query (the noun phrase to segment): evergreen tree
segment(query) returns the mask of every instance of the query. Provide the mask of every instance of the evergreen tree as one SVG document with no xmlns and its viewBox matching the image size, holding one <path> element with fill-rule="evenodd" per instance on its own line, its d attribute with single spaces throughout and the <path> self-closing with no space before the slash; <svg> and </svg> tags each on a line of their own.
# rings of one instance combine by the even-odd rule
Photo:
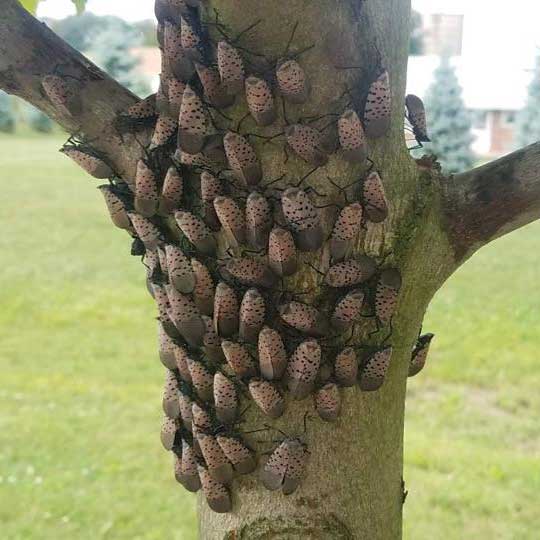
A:
<svg viewBox="0 0 540 540">
<path fill-rule="evenodd" d="M 473 165 L 474 157 L 470 147 L 473 140 L 470 115 L 466 109 L 461 95 L 462 91 L 453 67 L 447 57 L 443 57 L 439 66 L 434 72 L 434 80 L 427 92 L 425 102 L 428 125 L 428 132 L 432 142 L 426 145 L 426 149 L 439 157 L 444 173 L 455 173 L 464 171 Z"/>
<path fill-rule="evenodd" d="M 533 78 L 529 86 L 527 102 L 525 106 L 519 114 L 517 125 L 517 142 L 520 146 L 524 146 L 540 140 L 540 54 L 536 60 Z"/>
<path fill-rule="evenodd" d="M 0 132 L 4 132 L 9 133 L 13 132 L 15 128 L 15 117 L 13 111 L 13 105 L 12 100 L 10 96 L 4 92 L 0 90 Z"/>
</svg>

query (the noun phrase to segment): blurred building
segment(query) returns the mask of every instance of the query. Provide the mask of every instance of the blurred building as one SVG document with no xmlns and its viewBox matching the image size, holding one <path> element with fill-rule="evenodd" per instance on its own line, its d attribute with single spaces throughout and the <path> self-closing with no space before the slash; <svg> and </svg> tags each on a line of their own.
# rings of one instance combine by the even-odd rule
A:
<svg viewBox="0 0 540 540">
<path fill-rule="evenodd" d="M 423 30 L 423 56 L 410 56 L 409 63 L 407 90 L 422 97 L 433 80 L 433 73 L 439 62 L 439 56 L 445 54 L 450 55 L 463 91 L 464 100 L 473 117 L 475 141 L 472 148 L 478 155 L 493 157 L 513 151 L 517 112 L 524 106 L 538 44 L 538 35 L 533 14 L 540 14 L 540 1 L 536 8 L 527 0 L 515 0 L 512 9 L 490 9 L 485 3 L 462 0 L 413 0 L 413 8 L 421 14 Z"/>
</svg>

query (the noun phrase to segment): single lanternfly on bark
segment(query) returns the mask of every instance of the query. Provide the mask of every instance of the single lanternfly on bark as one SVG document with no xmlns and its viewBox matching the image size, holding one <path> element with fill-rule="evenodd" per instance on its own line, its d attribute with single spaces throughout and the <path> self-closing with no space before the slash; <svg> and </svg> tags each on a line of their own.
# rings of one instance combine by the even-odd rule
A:
<svg viewBox="0 0 540 540">
<path fill-rule="evenodd" d="M 343 156 L 349 161 L 357 163 L 365 163 L 367 156 L 367 143 L 363 127 L 357 113 L 352 109 L 347 109 L 341 116 L 338 121 L 338 132 L 340 144 L 343 151 Z"/>
<path fill-rule="evenodd" d="M 113 188 L 109 185 L 103 185 L 98 187 L 104 198 L 113 224 L 119 228 L 126 230 L 131 234 L 135 233 L 134 229 L 128 217 L 124 203 L 120 197 L 115 193 Z"/>
<path fill-rule="evenodd" d="M 362 391 L 374 391 L 379 389 L 383 384 L 392 354 L 392 346 L 387 347 L 375 352 L 367 357 L 364 361 L 359 376 L 359 385 Z"/>
<path fill-rule="evenodd" d="M 314 400 L 315 408 L 320 418 L 326 421 L 331 422 L 335 421 L 339 417 L 341 410 L 341 396 L 337 384 L 332 382 L 328 382 L 315 393 Z"/>
<path fill-rule="evenodd" d="M 279 276 L 289 276 L 295 273 L 298 267 L 297 260 L 296 248 L 292 234 L 288 230 L 276 227 L 270 233 L 268 245 L 268 263 L 271 269 Z"/>
<path fill-rule="evenodd" d="M 342 298 L 338 302 L 331 317 L 331 323 L 334 328 L 340 332 L 345 332 L 351 328 L 353 324 L 359 320 L 365 296 L 363 291 L 359 289 L 356 289 L 349 292 Z"/>
<path fill-rule="evenodd" d="M 158 211 L 161 216 L 168 216 L 180 207 L 183 193 L 183 179 L 179 172 L 175 166 L 171 166 L 168 170 L 164 180 L 162 191 L 159 201 L 159 206 Z"/>
<path fill-rule="evenodd" d="M 239 318 L 239 336 L 241 340 L 250 343 L 256 343 L 261 329 L 264 323 L 266 312 L 265 300 L 256 288 L 250 288 L 244 295 L 240 305 Z"/>
<path fill-rule="evenodd" d="M 376 270 L 376 264 L 374 260 L 367 256 L 363 255 L 355 258 L 338 263 L 330 267 L 325 276 L 325 281 L 327 285 L 338 288 L 355 286 L 366 281 L 372 277 Z"/>
<path fill-rule="evenodd" d="M 135 199 L 134 204 L 137 212 L 144 217 L 152 217 L 156 213 L 159 201 L 158 189 L 155 174 L 143 160 L 139 160 L 137 164 L 135 183 Z"/>
<path fill-rule="evenodd" d="M 225 424 L 229 424 L 233 423 L 237 415 L 238 403 L 238 395 L 234 383 L 222 373 L 218 371 L 214 376 L 214 385 L 213 389 L 216 414 L 217 418 Z"/>
<path fill-rule="evenodd" d="M 385 193 L 381 178 L 377 171 L 371 171 L 363 182 L 362 191 L 362 197 L 364 204 L 367 217 L 371 222 L 378 223 L 384 221 L 388 215 L 388 207 Z"/>
<path fill-rule="evenodd" d="M 326 164 L 328 160 L 328 155 L 324 150 L 321 143 L 322 139 L 321 133 L 316 129 L 310 126 L 301 124 L 295 124 L 286 127 L 285 132 L 286 140 L 289 147 L 302 159 L 315 167 L 320 167 Z"/>
<path fill-rule="evenodd" d="M 230 106 L 234 103 L 234 96 L 227 94 L 225 87 L 222 85 L 219 73 L 214 69 L 196 62 L 195 66 L 203 89 L 205 100 L 214 107 L 220 108 L 226 108 Z"/>
<path fill-rule="evenodd" d="M 182 420 L 183 425 L 188 431 L 192 432 L 193 416 L 193 401 L 189 395 L 181 389 L 178 398 L 180 410 L 180 416 Z"/>
<path fill-rule="evenodd" d="M 230 243 L 235 247 L 240 244 L 244 244 L 246 240 L 245 221 L 244 213 L 232 198 L 219 195 L 213 201 L 214 208 L 219 221 L 225 232 Z"/>
<path fill-rule="evenodd" d="M 252 398 L 257 405 L 264 413 L 266 415 L 273 419 L 279 418 L 284 413 L 285 407 L 285 402 L 282 395 L 274 384 L 268 381 L 260 379 L 252 379 L 249 383 L 249 391 Z"/>
<path fill-rule="evenodd" d="M 244 285 L 252 287 L 271 288 L 276 284 L 277 278 L 267 266 L 258 260 L 247 257 L 231 258 L 221 270 L 222 275 L 226 278 L 231 279 L 231 278 Z"/>
<path fill-rule="evenodd" d="M 324 235 L 320 220 L 319 213 L 305 192 L 297 188 L 289 188 L 283 194 L 281 199 L 283 214 L 287 222 L 294 233 L 296 244 L 301 251 L 315 251 L 321 247 L 324 240 Z"/>
<path fill-rule="evenodd" d="M 259 250 L 267 246 L 269 234 L 273 223 L 273 217 L 269 202 L 264 196 L 257 192 L 251 192 L 246 201 L 245 216 L 247 240 L 252 249 Z"/>
<path fill-rule="evenodd" d="M 218 178 L 206 171 L 203 171 L 200 176 L 200 182 L 201 198 L 203 202 L 203 218 L 205 222 L 211 229 L 216 231 L 220 229 L 220 223 L 213 204 L 214 199 L 218 196 L 222 194 L 223 189 L 221 183 Z"/>
<path fill-rule="evenodd" d="M 418 96 L 410 94 L 405 97 L 405 103 L 407 111 L 407 118 L 411 125 L 415 137 L 419 144 L 426 142 L 430 142 L 427 132 L 426 112 L 423 101 Z"/>
<path fill-rule="evenodd" d="M 191 293 L 194 289 L 195 285 L 195 278 L 189 258 L 184 254 L 180 248 L 171 244 L 167 244 L 165 248 L 166 254 L 168 273 L 169 280 L 176 289 L 181 292 L 187 294 Z"/>
<path fill-rule="evenodd" d="M 168 451 L 172 450 L 175 445 L 177 441 L 177 436 L 181 423 L 178 418 L 170 418 L 165 416 L 162 424 L 160 436 L 163 447 Z"/>
<path fill-rule="evenodd" d="M 185 489 L 193 493 L 197 492 L 201 488 L 201 484 L 197 467 L 197 461 L 196 454 L 192 445 L 188 444 L 188 442 L 182 439 L 182 446 L 181 457 L 176 456 L 175 469 L 175 477 L 178 482 L 182 484 Z"/>
<path fill-rule="evenodd" d="M 305 103 L 308 97 L 308 85 L 307 85 L 305 72 L 296 60 L 287 60 L 280 64 L 276 71 L 276 76 L 281 94 L 286 99 L 292 103 L 297 104 Z"/>
<path fill-rule="evenodd" d="M 330 239 L 330 250 L 333 260 L 337 261 L 343 259 L 348 253 L 354 240 L 360 231 L 362 226 L 363 209 L 361 203 L 355 202 L 344 207 L 339 214 L 334 225 Z"/>
<path fill-rule="evenodd" d="M 377 138 L 386 134 L 390 127 L 391 121 L 391 93 L 389 76 L 388 71 L 384 70 L 370 86 L 364 110 L 364 120 L 366 135 L 371 138 Z"/>
<path fill-rule="evenodd" d="M 181 34 L 181 44 L 183 49 L 192 60 L 201 60 L 201 38 L 195 29 L 185 17 L 182 17 L 180 26 Z"/>
<path fill-rule="evenodd" d="M 157 116 L 156 107 L 156 94 L 151 94 L 151 95 L 137 102 L 133 105 L 129 107 L 124 111 L 120 112 L 115 119 L 114 124 L 115 128 L 121 133 L 134 132 L 153 126 Z"/>
<path fill-rule="evenodd" d="M 274 491 L 280 489 L 286 495 L 293 493 L 298 487 L 303 476 L 308 456 L 307 447 L 299 438 L 285 438 L 278 446 L 269 457 L 261 471 L 260 478 L 264 486 L 269 490 Z"/>
<path fill-rule="evenodd" d="M 189 81 L 195 72 L 193 62 L 182 46 L 181 28 L 169 21 L 164 21 L 164 40 L 163 55 L 166 58 L 172 72 L 177 79 L 184 81 Z"/>
<path fill-rule="evenodd" d="M 167 369 L 163 392 L 162 405 L 165 415 L 171 418 L 177 418 L 180 416 L 179 395 L 179 388 L 176 376 L 173 371 Z"/>
<path fill-rule="evenodd" d="M 258 337 L 259 368 L 262 376 L 268 380 L 280 380 L 283 376 L 287 367 L 287 355 L 284 343 L 282 338 L 278 331 L 272 328 L 265 326 L 261 331 Z"/>
<path fill-rule="evenodd" d="M 328 325 L 326 316 L 314 307 L 310 305 L 295 301 L 280 305 L 278 309 L 281 319 L 290 326 L 301 332 L 316 336 L 321 336 L 325 335 L 328 329 Z"/>
<path fill-rule="evenodd" d="M 196 259 L 192 259 L 191 262 L 192 268 L 195 278 L 195 287 L 193 292 L 193 296 L 195 303 L 201 314 L 211 316 L 214 308 L 214 292 L 215 286 L 211 275 L 208 269 L 201 262 Z"/>
<path fill-rule="evenodd" d="M 232 505 L 230 495 L 225 485 L 215 480 L 207 469 L 201 465 L 197 465 L 203 493 L 210 508 L 217 513 L 226 513 L 231 511 Z"/>
<path fill-rule="evenodd" d="M 166 368 L 171 369 L 175 369 L 175 355 L 174 357 L 175 346 L 174 342 L 164 329 L 162 323 L 160 322 L 158 327 L 159 349 L 159 356 L 162 363 Z"/>
<path fill-rule="evenodd" d="M 79 91 L 77 81 L 68 77 L 63 77 L 53 74 L 42 77 L 41 85 L 46 95 L 50 101 L 55 107 L 60 112 L 65 115 L 72 116 L 80 113 L 81 109 L 81 104 Z"/>
<path fill-rule="evenodd" d="M 208 133 L 208 128 L 205 108 L 203 102 L 191 87 L 187 85 L 184 91 L 179 117 L 178 146 L 181 150 L 190 154 L 195 154 L 200 153 L 203 149 L 205 140 Z"/>
<path fill-rule="evenodd" d="M 308 396 L 313 390 L 317 376 L 321 363 L 321 348 L 318 342 L 313 339 L 309 339 L 300 343 L 291 356 L 287 368 L 286 375 L 288 388 L 293 399 L 300 400 Z"/>
<path fill-rule="evenodd" d="M 212 233 L 212 232 L 202 220 L 193 214 L 183 211 L 179 211 L 175 213 L 175 218 L 179 228 L 189 241 L 194 245 L 197 250 L 206 255 L 214 255 L 216 248 L 216 241 Z"/>
<path fill-rule="evenodd" d="M 177 78 L 171 76 L 167 80 L 167 94 L 169 111 L 172 116 L 178 118 L 180 112 L 184 91 L 185 91 L 186 83 L 177 79 Z"/>
<path fill-rule="evenodd" d="M 231 341 L 222 341 L 222 349 L 228 364 L 237 377 L 244 378 L 248 378 L 256 375 L 256 364 L 249 351 L 244 345 Z"/>
<path fill-rule="evenodd" d="M 228 131 L 223 140 L 224 148 L 229 165 L 236 178 L 245 186 L 253 186 L 258 184 L 262 177 L 262 172 L 260 164 L 254 149 L 245 137 L 231 131 Z"/>
<path fill-rule="evenodd" d="M 237 332 L 239 324 L 239 304 L 234 290 L 224 282 L 219 282 L 216 288 L 214 299 L 214 310 L 213 314 L 214 320 L 214 328 L 218 335 L 225 337 L 229 337 Z"/>
<path fill-rule="evenodd" d="M 380 275 L 376 288 L 375 295 L 375 314 L 378 320 L 382 325 L 386 325 L 390 323 L 397 305 L 398 297 L 402 282 L 401 275 L 397 269 L 392 268 L 383 270 Z"/>
<path fill-rule="evenodd" d="M 239 437 L 226 434 L 219 434 L 215 437 L 227 458 L 232 464 L 235 471 L 239 474 L 248 474 L 254 471 L 257 465 L 256 458 L 254 454 Z"/>
<path fill-rule="evenodd" d="M 334 368 L 334 376 L 337 383 L 341 386 L 346 387 L 350 387 L 356 384 L 358 373 L 358 360 L 357 355 L 353 347 L 348 347 L 344 349 L 336 356 Z"/>
<path fill-rule="evenodd" d="M 258 125 L 265 126 L 272 124 L 276 120 L 277 116 L 271 89 L 268 83 L 263 79 L 251 76 L 245 80 L 245 87 L 246 99 L 250 113 Z"/>
<path fill-rule="evenodd" d="M 218 68 L 223 86 L 229 95 L 235 95 L 239 93 L 243 90 L 244 82 L 244 67 L 242 59 L 237 49 L 225 41 L 219 41 L 217 48 L 217 58 Z"/>
<path fill-rule="evenodd" d="M 214 480 L 223 484 L 230 484 L 233 478 L 233 470 L 232 465 L 227 458 L 214 436 L 206 433 L 198 432 L 197 437 L 198 442 L 209 473 Z"/>
<path fill-rule="evenodd" d="M 128 216 L 139 238 L 144 244 L 147 250 L 155 250 L 160 242 L 161 233 L 157 227 L 152 222 L 136 213 L 132 212 L 128 212 Z"/>
<path fill-rule="evenodd" d="M 175 367 L 178 371 L 180 377 L 183 381 L 188 383 L 192 383 L 191 375 L 189 371 L 189 367 L 187 361 L 189 356 L 187 350 L 183 347 L 175 344 L 174 351 L 174 363 Z"/>
<path fill-rule="evenodd" d="M 165 146 L 173 140 L 173 137 L 176 133 L 178 125 L 177 119 L 167 115 L 161 114 L 158 119 L 153 133 L 149 150 L 151 150 Z"/>
<path fill-rule="evenodd" d="M 204 335 L 206 330 L 205 325 L 197 308 L 192 300 L 186 295 L 179 292 L 171 285 L 167 285 L 166 288 L 170 304 L 170 310 L 169 314 L 177 329 L 187 342 L 192 346 L 202 346 Z"/>
<path fill-rule="evenodd" d="M 421 335 L 418 339 L 412 354 L 409 366 L 408 376 L 412 377 L 418 374 L 423 368 L 425 364 L 429 350 L 431 342 L 434 336 L 435 335 L 431 333 L 426 333 L 428 334 Z"/>
<path fill-rule="evenodd" d="M 95 178 L 100 179 L 110 178 L 114 174 L 110 166 L 105 163 L 102 159 L 85 149 L 84 150 L 79 146 L 75 146 L 65 145 L 60 151 L 69 157 L 89 174 Z"/>
<path fill-rule="evenodd" d="M 187 362 L 193 385 L 200 399 L 204 401 L 211 401 L 213 397 L 213 375 L 203 363 L 203 362 L 188 357 Z"/>
</svg>

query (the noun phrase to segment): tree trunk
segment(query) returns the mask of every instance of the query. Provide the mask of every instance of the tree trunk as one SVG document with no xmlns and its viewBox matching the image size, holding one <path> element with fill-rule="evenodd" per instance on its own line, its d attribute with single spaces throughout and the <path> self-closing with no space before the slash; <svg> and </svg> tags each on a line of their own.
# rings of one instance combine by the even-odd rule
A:
<svg viewBox="0 0 540 540">
<path fill-rule="evenodd" d="M 401 537 L 404 490 L 402 480 L 405 389 L 410 360 L 428 303 L 446 278 L 475 250 L 491 240 L 540 216 L 539 152 L 537 144 L 481 169 L 450 179 L 442 177 L 434 160 L 424 159 L 417 162 L 409 157 L 403 138 L 403 116 L 410 13 L 410 0 L 323 0 L 275 2 L 264 0 L 210 0 L 204 9 L 207 22 L 213 20 L 215 7 L 232 38 L 260 18 L 261 22 L 241 37 L 242 50 L 254 65 L 264 56 L 276 59 L 282 56 L 297 21 L 299 25 L 293 38 L 294 50 L 308 49 L 300 58 L 311 85 L 311 97 L 305 106 L 287 107 L 286 114 L 280 113 L 279 127 L 311 117 L 317 126 L 343 111 L 349 101 L 361 111 L 369 86 L 382 67 L 389 71 L 392 90 L 392 124 L 386 137 L 369 141 L 370 157 L 383 178 L 390 214 L 383 224 L 368 223 L 354 249 L 400 270 L 403 282 L 389 340 L 393 347 L 392 360 L 383 386 L 376 392 L 361 392 L 358 387 L 343 389 L 342 414 L 335 424 L 306 416 L 314 416 L 312 400 L 288 401 L 285 415 L 272 423 L 273 428 L 304 439 L 310 452 L 305 476 L 297 492 L 287 496 L 266 490 L 255 475 L 238 477 L 232 487 L 233 511 L 224 515 L 211 512 L 203 496 L 199 498 L 199 536 L 205 540 L 264 539 L 397 539 Z M 26 14 L 14 0 L 0 0 L 1 22 L 0 87 L 26 99 L 55 118 L 71 132 L 77 131 L 104 153 L 117 174 L 132 185 L 136 163 L 142 154 L 140 143 L 131 135 L 119 140 L 112 125 L 113 117 L 136 99 Z M 285 160 L 281 143 L 259 139 L 255 145 L 262 162 L 265 182 L 287 174 L 278 186 L 285 187 L 310 174 L 304 185 L 315 189 L 314 201 L 325 207 L 320 216 L 328 231 L 335 216 L 335 206 L 344 204 L 343 192 L 333 185 L 346 186 L 364 176 L 365 167 L 348 163 L 335 153 L 327 165 L 314 171 L 298 159 Z M 60 115 L 39 89 L 42 77 L 51 71 L 51 57 L 70 67 L 70 75 L 82 80 L 83 111 L 76 119 Z M 286 288 L 299 292 L 308 290 L 307 300 L 321 292 L 322 278 L 306 263 L 296 275 L 285 280 Z M 354 344 L 381 345 L 388 333 L 388 327 L 369 337 L 374 322 L 368 321 L 354 332 Z M 327 247 L 314 254 L 302 254 L 301 260 L 325 272 L 330 264 Z M 272 448 L 275 430 L 250 435 L 249 440 L 260 454 Z M 245 415 L 242 432 L 261 428 L 268 420 L 252 407 Z M 236 123 L 245 116 L 246 106 L 240 105 L 227 112 Z M 275 135 L 275 129 L 265 128 L 256 131 L 262 136 Z M 219 38 L 213 26 L 212 36 Z"/>
</svg>

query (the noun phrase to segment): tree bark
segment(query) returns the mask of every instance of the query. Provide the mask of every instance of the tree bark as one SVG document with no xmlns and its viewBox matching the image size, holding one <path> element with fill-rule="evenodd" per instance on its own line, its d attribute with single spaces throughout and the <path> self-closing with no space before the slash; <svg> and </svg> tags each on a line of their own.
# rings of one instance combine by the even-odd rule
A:
<svg viewBox="0 0 540 540">
<path fill-rule="evenodd" d="M 343 413 L 335 425 L 315 419 L 308 421 L 305 435 L 303 423 L 305 412 L 312 412 L 311 400 L 288 401 L 285 415 L 271 425 L 287 433 L 304 437 L 310 452 L 307 472 L 299 489 L 288 497 L 266 490 L 254 475 L 234 480 L 232 514 L 214 514 L 203 498 L 199 500 L 199 533 L 204 540 L 262 539 L 397 539 L 401 537 L 403 494 L 403 428 L 406 381 L 410 358 L 428 302 L 447 277 L 479 246 L 540 216 L 540 181 L 537 172 L 540 159 L 540 145 L 535 145 L 481 168 L 447 180 L 428 159 L 416 162 L 408 156 L 403 137 L 403 117 L 410 7 L 410 0 L 346 0 L 341 2 L 293 0 L 284 3 L 261 0 L 210 0 L 205 16 L 210 20 L 215 7 L 234 35 L 260 18 L 262 22 L 242 38 L 243 49 L 276 58 L 282 54 L 296 20 L 299 24 L 294 40 L 295 49 L 311 47 L 300 59 L 313 88 L 307 105 L 287 110 L 288 121 L 340 112 L 345 89 L 360 103 L 378 68 L 385 67 L 390 73 L 393 100 L 392 127 L 387 137 L 370 141 L 370 156 L 383 179 L 391 214 L 383 224 L 369 224 L 355 250 L 382 259 L 401 271 L 403 283 L 390 341 L 395 351 L 386 380 L 379 392 L 361 392 L 357 387 L 343 390 Z M 81 132 L 106 154 L 120 177 L 131 179 L 142 150 L 137 141 L 129 137 L 122 141 L 114 132 L 112 118 L 136 100 L 133 96 L 23 11 L 15 0 L 0 0 L 2 15 L 0 23 L 0 87 L 27 100 L 60 122 L 70 132 Z M 58 65 L 82 82 L 83 113 L 75 118 L 60 116 L 40 92 L 40 80 Z M 327 179 L 344 186 L 361 177 L 364 170 L 333 155 L 328 165 L 309 175 L 309 183 L 321 194 L 315 198 L 321 206 L 343 202 L 342 195 Z M 288 173 L 288 183 L 309 173 L 310 167 L 296 159 L 285 164 L 281 144 L 257 143 L 267 181 Z M 321 277 L 306 265 L 301 272 L 285 281 L 290 290 L 320 288 Z M 325 271 L 328 267 L 329 254 L 324 250 L 315 255 L 303 254 L 301 259 Z M 267 419 L 250 409 L 241 430 L 259 429 Z M 259 452 L 268 451 L 273 432 L 250 438 Z M 236 121 L 243 117 L 246 108 L 240 105 L 230 113 Z M 369 322 L 355 335 L 359 341 L 373 328 Z M 336 209 L 326 208 L 322 220 L 328 225 Z M 254 61 L 261 56 L 245 54 Z M 268 127 L 262 133 L 273 134 Z M 369 343 L 376 343 L 380 333 Z"/>
</svg>

